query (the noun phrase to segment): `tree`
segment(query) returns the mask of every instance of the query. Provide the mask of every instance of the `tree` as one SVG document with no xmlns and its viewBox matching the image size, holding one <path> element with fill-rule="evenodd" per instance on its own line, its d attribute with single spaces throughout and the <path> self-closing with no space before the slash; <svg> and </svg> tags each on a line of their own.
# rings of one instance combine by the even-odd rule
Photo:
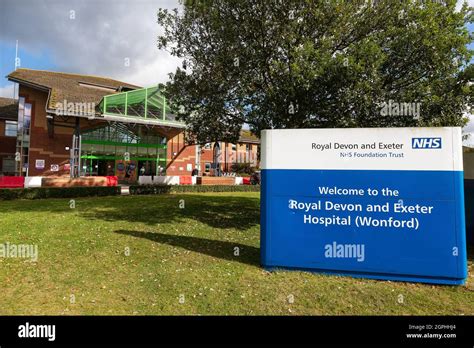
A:
<svg viewBox="0 0 474 348">
<path fill-rule="evenodd" d="M 473 53 L 465 46 L 473 40 L 465 25 L 473 21 L 472 9 L 465 4 L 459 12 L 455 11 L 456 0 L 440 1 L 255 0 L 237 1 L 214 0 L 202 1 L 187 1 L 182 10 L 158 10 L 158 22 L 163 28 L 163 34 L 158 37 L 158 47 L 182 59 L 184 65 L 170 75 L 170 82 L 163 86 L 165 95 L 172 101 L 179 118 L 185 121 L 189 130 L 200 143 L 215 140 L 235 141 L 243 124 L 248 124 L 251 130 L 258 135 L 262 129 L 281 128 L 435 126 L 452 126 L 466 124 L 464 113 L 467 103 L 472 103 L 472 88 L 467 82 L 472 72 L 470 61 Z M 404 105 L 416 108 L 402 109 Z M 388 104 L 393 108 L 386 113 Z"/>
</svg>

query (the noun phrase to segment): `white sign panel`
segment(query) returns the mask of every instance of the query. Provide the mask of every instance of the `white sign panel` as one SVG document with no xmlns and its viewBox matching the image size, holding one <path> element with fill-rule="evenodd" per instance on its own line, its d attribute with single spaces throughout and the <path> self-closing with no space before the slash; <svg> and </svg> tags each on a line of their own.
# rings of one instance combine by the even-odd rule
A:
<svg viewBox="0 0 474 348">
<path fill-rule="evenodd" d="M 39 159 L 38 158 L 35 162 L 35 168 L 39 170 L 41 170 L 45 168 L 45 160 Z"/>
</svg>

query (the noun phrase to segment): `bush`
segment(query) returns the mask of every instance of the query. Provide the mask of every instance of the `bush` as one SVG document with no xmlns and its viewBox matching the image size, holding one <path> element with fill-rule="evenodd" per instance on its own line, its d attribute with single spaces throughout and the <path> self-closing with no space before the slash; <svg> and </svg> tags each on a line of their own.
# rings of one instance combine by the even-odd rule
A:
<svg viewBox="0 0 474 348">
<path fill-rule="evenodd" d="M 251 165 L 253 164 L 249 163 L 233 163 L 231 167 L 232 172 L 234 172 L 238 174 L 244 174 L 251 175 L 255 172 L 256 168 Z"/>
<path fill-rule="evenodd" d="M 153 194 L 162 194 L 171 192 L 171 186 L 167 185 L 133 185 L 129 187 L 129 191 L 130 195 L 134 195 Z"/>
<path fill-rule="evenodd" d="M 90 186 L 85 187 L 65 187 L 61 188 L 51 187 L 26 188 L 12 189 L 0 189 L 0 200 L 25 199 L 63 198 L 88 197 L 95 196 L 102 196 L 119 195 L 121 192 L 121 187 L 117 186 L 111 187 L 106 187 L 102 186 L 98 187 Z"/>
<path fill-rule="evenodd" d="M 260 192 L 260 185 L 177 185 L 173 186 L 167 185 L 134 185 L 129 187 L 129 191 L 131 195 L 156 194 L 178 193 L 195 192 Z"/>
</svg>

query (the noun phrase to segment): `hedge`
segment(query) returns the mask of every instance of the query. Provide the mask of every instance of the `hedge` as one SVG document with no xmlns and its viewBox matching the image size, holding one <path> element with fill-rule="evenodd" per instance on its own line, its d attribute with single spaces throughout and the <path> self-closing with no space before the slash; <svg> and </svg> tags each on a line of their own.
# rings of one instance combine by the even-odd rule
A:
<svg viewBox="0 0 474 348">
<path fill-rule="evenodd" d="M 61 188 L 51 187 L 8 189 L 0 189 L 0 200 L 27 199 L 63 198 L 120 195 L 122 189 L 118 186 L 114 187 L 92 186 L 84 186 L 80 187 L 67 187 Z M 128 188 L 131 195 L 161 194 L 174 193 L 199 192 L 260 192 L 260 185 L 133 185 Z"/>
<path fill-rule="evenodd" d="M 251 175 L 258 169 L 251 163 L 248 162 L 244 163 L 235 163 L 231 165 L 232 172 L 234 172 L 238 174 L 244 174 Z"/>
<path fill-rule="evenodd" d="M 129 187 L 129 191 L 130 195 L 162 194 L 173 193 L 200 192 L 260 192 L 260 185 L 133 185 Z"/>
<path fill-rule="evenodd" d="M 87 197 L 96 196 L 101 196 L 120 195 L 121 191 L 121 187 L 117 186 L 112 187 L 100 186 L 82 186 L 80 187 L 63 187 L 59 188 L 53 187 L 24 188 L 14 189 L 0 189 L 0 200 L 25 199 L 63 198 Z"/>
</svg>

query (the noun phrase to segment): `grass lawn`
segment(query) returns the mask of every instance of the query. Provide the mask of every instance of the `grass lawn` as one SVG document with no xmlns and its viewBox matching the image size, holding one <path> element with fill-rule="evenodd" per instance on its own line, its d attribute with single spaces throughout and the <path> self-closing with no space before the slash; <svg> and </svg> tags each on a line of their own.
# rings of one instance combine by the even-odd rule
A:
<svg viewBox="0 0 474 348">
<path fill-rule="evenodd" d="M 69 199 L 0 201 L 0 243 L 23 244 L 37 244 L 39 253 L 37 262 L 16 258 L 0 258 L 0 315 L 36 314 L 175 315 L 189 314 L 248 315 L 301 315 L 306 314 L 331 315 L 464 314 L 474 315 L 474 279 L 472 273 L 472 256 L 469 262 L 470 276 L 466 286 L 439 286 L 358 279 L 297 272 L 266 272 L 259 267 L 259 193 L 201 193 L 154 196 L 130 196 L 76 199 L 76 208 L 71 209 Z M 234 247 L 240 247 L 240 256 L 234 256 Z M 180 200 L 184 200 L 185 208 L 180 210 Z"/>
</svg>

